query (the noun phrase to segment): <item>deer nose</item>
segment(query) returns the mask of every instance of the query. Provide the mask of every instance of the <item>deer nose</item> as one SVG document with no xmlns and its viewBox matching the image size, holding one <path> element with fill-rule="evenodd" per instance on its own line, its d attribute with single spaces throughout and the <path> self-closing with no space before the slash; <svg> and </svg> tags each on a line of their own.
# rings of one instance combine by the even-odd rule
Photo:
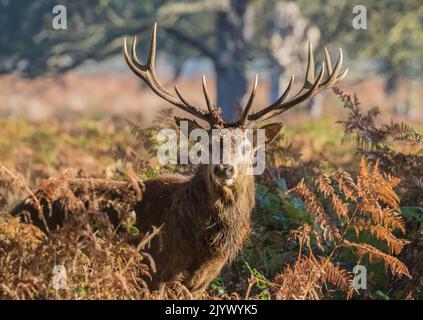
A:
<svg viewBox="0 0 423 320">
<path fill-rule="evenodd" d="M 216 164 L 213 170 L 215 175 L 221 178 L 225 178 L 228 179 L 233 177 L 234 173 L 234 166 L 229 164 L 221 165 L 223 164 L 218 164 L 217 166 Z"/>
</svg>

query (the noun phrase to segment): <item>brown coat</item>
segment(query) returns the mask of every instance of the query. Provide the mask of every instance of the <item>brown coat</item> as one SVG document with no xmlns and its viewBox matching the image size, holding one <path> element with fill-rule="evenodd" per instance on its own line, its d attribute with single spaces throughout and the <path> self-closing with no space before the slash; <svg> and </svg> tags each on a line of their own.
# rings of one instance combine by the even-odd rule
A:
<svg viewBox="0 0 423 320">
<path fill-rule="evenodd" d="M 164 176 L 144 181 L 142 200 L 135 202 L 136 226 L 143 233 L 150 232 L 153 226 L 161 227 L 160 233 L 152 239 L 146 250 L 154 259 L 157 271 L 153 276 L 150 286 L 154 289 L 167 282 L 179 280 L 195 293 L 203 291 L 220 272 L 223 266 L 234 258 L 241 248 L 250 231 L 250 216 L 255 203 L 255 185 L 253 176 L 240 175 L 232 187 L 217 186 L 210 175 L 210 171 L 207 165 L 201 165 L 193 177 L 177 175 Z M 113 200 L 125 201 L 122 195 L 132 186 L 126 182 L 112 181 L 98 179 L 72 179 L 67 184 L 73 195 L 79 198 L 85 193 L 81 190 L 87 186 L 92 186 L 96 194 L 106 195 Z M 50 230 L 62 225 L 65 215 L 59 199 L 53 201 L 51 207 L 45 199 L 42 190 L 35 194 L 39 196 L 46 222 Z M 24 216 L 26 211 L 30 213 L 32 223 L 46 231 L 45 225 L 31 201 L 22 201 L 11 213 L 16 216 Z M 120 223 L 113 210 L 103 209 L 109 216 L 112 223 L 116 226 Z"/>
<path fill-rule="evenodd" d="M 145 191 L 143 195 L 143 201 L 136 207 L 137 225 L 144 233 L 153 225 L 158 227 L 163 225 L 160 235 L 152 240 L 151 246 L 148 250 L 155 259 L 158 271 L 153 280 L 153 286 L 173 280 L 180 280 L 190 289 L 194 291 L 202 291 L 220 272 L 223 266 L 234 258 L 241 248 L 250 231 L 250 215 L 254 206 L 255 188 L 253 176 L 238 177 L 238 183 L 231 188 L 223 188 L 215 185 L 208 175 L 207 166 L 200 166 L 196 175 L 190 179 L 179 175 L 167 176 L 145 181 Z"/>
</svg>

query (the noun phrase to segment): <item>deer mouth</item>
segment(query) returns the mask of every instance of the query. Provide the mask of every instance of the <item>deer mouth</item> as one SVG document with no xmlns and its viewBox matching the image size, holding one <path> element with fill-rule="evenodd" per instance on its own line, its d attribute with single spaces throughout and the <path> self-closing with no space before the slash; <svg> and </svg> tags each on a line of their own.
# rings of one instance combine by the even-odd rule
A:
<svg viewBox="0 0 423 320">
<path fill-rule="evenodd" d="M 229 187 L 233 185 L 235 180 L 233 179 L 235 178 L 227 178 L 223 179 L 220 179 L 220 183 L 224 186 L 225 186 Z"/>
</svg>

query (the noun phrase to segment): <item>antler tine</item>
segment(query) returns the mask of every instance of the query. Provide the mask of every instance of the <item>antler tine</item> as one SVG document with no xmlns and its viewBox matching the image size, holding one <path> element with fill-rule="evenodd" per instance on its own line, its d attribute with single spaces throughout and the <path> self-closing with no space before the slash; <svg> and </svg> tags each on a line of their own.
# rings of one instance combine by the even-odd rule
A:
<svg viewBox="0 0 423 320">
<path fill-rule="evenodd" d="M 315 76 L 314 78 L 315 68 L 314 59 L 312 43 L 310 41 L 308 44 L 308 56 L 306 72 L 306 77 L 305 77 L 303 86 L 297 93 L 294 97 L 300 96 L 301 95 L 310 90 L 310 88 L 314 86 L 313 85 L 315 82 Z"/>
<path fill-rule="evenodd" d="M 336 82 L 343 80 L 346 76 L 349 70 L 350 69 L 346 68 L 343 73 L 336 78 Z"/>
<path fill-rule="evenodd" d="M 154 70 L 155 62 L 157 37 L 157 22 L 155 22 L 153 26 L 153 30 L 152 31 L 150 45 L 147 63 L 150 67 L 151 65 L 151 69 Z"/>
<path fill-rule="evenodd" d="M 172 98 L 172 96 L 164 87 L 160 82 L 157 77 L 155 70 L 155 64 L 157 36 L 157 21 L 153 26 L 150 43 L 149 51 L 146 65 L 142 65 L 139 60 L 136 53 L 136 43 L 137 39 L 135 36 L 131 49 L 131 57 L 135 65 L 143 71 L 145 72 L 147 81 L 145 80 L 150 86 L 154 91 L 154 88 L 150 85 L 153 85 L 160 93 L 160 94 L 156 92 L 160 97 L 162 93 Z"/>
<path fill-rule="evenodd" d="M 136 62 L 136 63 L 138 67 L 142 67 L 140 61 L 137 56 L 136 49 L 137 37 L 135 36 L 131 46 L 131 56 L 134 62 Z M 125 48 L 126 46 L 126 38 L 124 39 L 125 43 Z"/>
<path fill-rule="evenodd" d="M 251 108 L 252 107 L 256 92 L 258 81 L 258 74 L 256 74 L 255 78 L 250 95 L 247 103 L 244 109 L 240 118 L 239 123 L 242 126 L 244 126 L 248 118 L 249 113 Z"/>
<path fill-rule="evenodd" d="M 333 70 L 332 68 L 331 59 L 328 51 L 326 47 L 324 47 L 325 59 L 327 71 L 328 75 L 332 74 Z"/>
<path fill-rule="evenodd" d="M 208 109 L 210 114 L 212 114 L 214 109 L 214 106 L 209 95 L 207 87 L 206 79 L 204 75 L 202 77 L 202 85 L 203 91 L 205 98 L 207 106 Z"/>
<path fill-rule="evenodd" d="M 328 79 L 324 82 L 322 84 L 322 90 L 326 87 L 330 86 L 331 84 L 337 80 L 338 72 L 339 72 L 342 65 L 343 59 L 343 55 L 342 50 L 343 49 L 339 48 L 339 53 L 338 58 L 333 71 L 327 74 L 329 75 Z M 326 61 L 330 63 L 330 58 L 327 54 L 327 57 L 326 55 L 327 50 L 325 53 L 325 57 Z M 330 69 L 328 67 L 328 73 Z"/>
<path fill-rule="evenodd" d="M 136 60 L 130 58 L 128 53 L 127 44 L 126 38 L 124 38 L 124 43 L 123 50 L 124 58 L 127 63 L 129 67 L 136 75 L 140 77 L 145 81 L 146 81 L 142 66 L 138 64 Z M 136 38 L 135 38 L 132 44 L 132 49 L 134 46 L 135 41 L 136 43 Z"/>
<path fill-rule="evenodd" d="M 282 109 L 285 111 L 298 104 L 306 100 L 314 95 L 318 92 L 319 88 L 319 86 L 323 78 L 325 67 L 325 63 L 321 61 L 321 69 L 318 75 L 316 80 L 312 85 L 312 87 L 303 94 L 299 95 L 298 94 L 291 100 L 285 103 L 281 104 L 273 109 L 278 110 Z M 304 88 L 300 90 L 300 92 L 306 87 L 302 86 Z"/>
<path fill-rule="evenodd" d="M 285 100 L 289 93 L 292 87 L 292 85 L 294 81 L 294 75 L 292 75 L 287 87 L 281 96 L 273 103 L 267 107 L 251 115 L 249 115 L 248 120 L 256 120 L 260 118 L 266 114 L 272 111 Z"/>
<path fill-rule="evenodd" d="M 349 69 L 347 69 L 341 74 L 339 74 L 343 60 L 343 56 L 342 49 L 339 49 L 339 55 L 333 70 L 330 56 L 326 48 L 324 48 L 325 56 L 325 62 L 322 62 L 322 67 L 316 79 L 315 80 L 314 68 L 314 60 L 312 46 L 309 42 L 308 51 L 308 58 L 305 81 L 301 89 L 288 102 L 283 102 L 290 91 L 293 80 L 293 76 L 287 88 L 280 98 L 275 102 L 259 111 L 248 116 L 248 120 L 252 121 L 256 121 L 260 119 L 264 116 L 274 111 L 278 111 L 270 115 L 267 119 L 280 114 L 288 110 L 294 106 L 310 98 L 323 90 L 333 86 L 337 82 L 342 80 L 346 75 Z M 325 70 L 325 68 L 328 75 L 326 80 L 322 81 Z"/>
<path fill-rule="evenodd" d="M 305 81 L 312 83 L 314 82 L 314 74 L 315 70 L 314 59 L 312 44 L 310 41 L 308 44 L 308 60 L 306 72 L 306 79 Z"/>
<path fill-rule="evenodd" d="M 201 110 L 192 104 L 175 88 L 178 97 L 176 97 L 166 90 L 157 77 L 155 70 L 156 46 L 157 23 L 155 23 L 153 27 L 148 57 L 146 64 L 141 64 L 136 53 L 136 36 L 133 41 L 131 48 L 131 56 L 128 53 L 126 38 L 124 40 L 123 52 L 125 60 L 132 71 L 139 77 L 160 97 L 177 107 L 191 114 L 196 117 L 206 121 L 211 125 L 213 124 L 212 118 Z"/>
<path fill-rule="evenodd" d="M 190 102 L 189 102 L 187 98 L 182 94 L 177 85 L 174 85 L 174 88 L 176 93 L 179 98 L 184 104 L 190 108 L 195 109 L 196 107 Z"/>
</svg>

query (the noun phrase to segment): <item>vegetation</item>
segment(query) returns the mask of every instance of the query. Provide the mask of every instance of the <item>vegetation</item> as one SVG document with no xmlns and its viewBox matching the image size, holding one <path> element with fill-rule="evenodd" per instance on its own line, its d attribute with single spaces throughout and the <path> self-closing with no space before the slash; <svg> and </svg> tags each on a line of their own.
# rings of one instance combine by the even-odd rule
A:
<svg viewBox="0 0 423 320">
<path fill-rule="evenodd" d="M 101 73 L 119 65 L 110 60 L 122 51 L 123 37 L 139 36 L 137 51 L 140 57 L 147 57 L 149 31 L 156 20 L 159 25 L 157 41 L 159 63 L 171 66 L 172 83 L 183 75 L 192 60 L 210 73 L 208 62 L 214 71 L 207 79 L 225 120 L 235 120 L 248 88 L 249 71 L 260 70 L 262 86 L 258 86 L 255 106 L 266 105 L 267 97 L 279 97 L 291 73 L 301 75 L 306 64 L 306 42 L 313 41 L 317 61 L 321 60 L 324 45 L 331 51 L 340 46 L 351 72 L 344 88 L 349 92 L 358 92 L 362 101 L 378 101 L 384 109 L 363 107 L 357 97 L 334 88 L 335 95 L 322 95 L 310 102 L 307 113 L 299 112 L 284 115 L 285 125 L 281 136 L 266 152 L 267 161 L 265 174 L 256 177 L 256 206 L 252 215 L 253 231 L 241 253 L 210 285 L 203 298 L 232 299 L 423 299 L 423 137 L 420 125 L 422 58 L 422 22 L 423 6 L 419 0 L 361 1 L 367 12 L 367 29 L 356 30 L 352 26 L 354 4 L 346 0 L 293 1 L 275 0 L 194 0 L 172 1 L 157 0 L 129 2 L 117 0 L 65 1 L 68 29 L 55 30 L 52 25 L 54 1 L 0 0 L 0 164 L 0 299 L 191 299 L 194 295 L 180 283 L 172 283 L 158 291 L 151 291 L 146 282 L 157 269 L 154 260 L 144 250 L 159 230 L 144 234 L 135 227 L 133 207 L 143 196 L 143 181 L 167 173 L 193 174 L 193 166 L 160 166 L 156 158 L 158 129 L 174 126 L 173 109 L 150 112 L 158 105 L 135 80 L 118 76 L 119 87 L 103 74 L 87 77 L 85 66 L 93 62 L 104 62 Z M 64 210 L 65 227 L 57 230 L 46 227 L 46 233 L 9 213 L 23 199 L 38 213 L 57 204 Z M 54 265 L 64 265 L 67 271 L 67 289 L 53 289 Z M 195 104 L 202 100 L 200 83 L 186 77 L 178 81 L 183 90 L 190 88 Z M 367 289 L 354 289 L 354 268 L 359 264 L 367 269 Z M 120 225 L 114 228 L 104 213 L 111 208 L 118 214 Z M 86 178 L 76 188 L 78 197 L 69 187 L 74 178 Z M 93 177 L 107 179 L 93 192 Z M 299 86 L 303 79 L 296 79 L 293 87 Z M 386 121 L 388 115 L 400 120 Z"/>
<path fill-rule="evenodd" d="M 363 112 L 357 99 L 337 91 L 350 115 L 337 126 L 339 133 L 343 127 L 350 158 L 347 172 L 336 164 L 317 159 L 301 160 L 295 146 L 289 142 L 293 138 L 288 131 L 269 152 L 266 173 L 258 178 L 257 205 L 253 217 L 253 234 L 240 255 L 210 286 L 203 298 L 236 299 L 286 299 L 365 298 L 379 299 L 400 298 L 422 298 L 421 282 L 422 270 L 416 252 L 421 245 L 422 218 L 421 197 L 415 193 L 417 181 L 423 177 L 416 160 L 421 143 L 420 135 L 407 125 L 392 123 L 378 127 L 371 120 L 377 116 L 376 111 Z M 142 196 L 142 190 L 127 187 L 123 198 L 108 203 L 106 194 L 90 195 L 89 184 L 85 188 L 86 195 L 76 199 L 66 188 L 66 181 L 76 176 L 113 177 L 133 185 L 139 179 L 177 170 L 190 171 L 190 168 L 158 167 L 154 158 L 154 132 L 173 116 L 165 109 L 151 128 L 141 129 L 118 117 L 103 123 L 86 120 L 67 126 L 55 121 L 49 123 L 49 130 L 41 123 L 2 121 L 1 136 L 10 138 L 1 142 L 2 162 L 0 169 L 1 206 L 0 229 L 0 297 L 5 298 L 93 299 L 104 298 L 131 299 L 190 298 L 192 294 L 177 282 L 159 292 L 151 292 L 143 281 L 155 268 L 154 261 L 142 251 L 153 234 L 142 235 L 132 226 L 130 204 L 132 199 Z M 51 231 L 49 237 L 33 226 L 21 222 L 7 213 L 24 195 L 30 195 L 31 202 L 59 200 L 69 211 L 64 228 Z M 52 285 L 52 265 L 65 264 L 68 274 L 68 289 L 53 290 Z M 367 266 L 368 281 L 366 290 L 353 290 L 353 267 L 358 264 Z M 117 230 L 112 228 L 103 214 L 105 205 L 120 209 L 123 225 Z M 76 166 L 65 157 L 70 154 L 79 155 L 79 171 L 68 167 Z M 13 163 L 13 152 L 24 152 L 29 156 L 18 163 Z M 394 144 L 413 145 L 408 154 L 396 150 Z M 403 166 L 386 166 L 388 159 L 403 159 Z M 7 144 L 14 139 L 18 144 Z M 308 131 L 306 122 L 302 131 Z"/>
</svg>

